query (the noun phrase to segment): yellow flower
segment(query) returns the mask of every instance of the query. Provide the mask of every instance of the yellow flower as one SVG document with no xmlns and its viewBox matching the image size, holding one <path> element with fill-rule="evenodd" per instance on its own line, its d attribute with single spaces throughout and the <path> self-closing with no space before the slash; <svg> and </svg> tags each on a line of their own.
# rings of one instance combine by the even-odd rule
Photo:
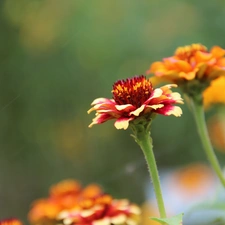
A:
<svg viewBox="0 0 225 225">
<path fill-rule="evenodd" d="M 120 80 L 114 83 L 112 92 L 113 94 L 113 99 L 102 98 L 98 98 L 93 101 L 91 105 L 93 106 L 88 112 L 96 111 L 96 116 L 93 120 L 93 122 L 88 126 L 91 127 L 95 124 L 100 124 L 112 119 L 116 120 L 115 124 L 114 124 L 117 129 L 127 129 L 129 125 L 129 122 L 141 117 L 145 117 L 149 121 L 152 114 L 161 114 L 167 116 L 172 115 L 177 116 L 181 116 L 182 112 L 181 108 L 173 104 L 184 103 L 179 93 L 170 91 L 170 87 L 176 87 L 176 85 L 166 85 L 160 88 L 153 89 L 151 82 L 142 75 L 124 80 Z"/>
<path fill-rule="evenodd" d="M 204 104 L 205 108 L 207 108 L 213 104 L 218 103 L 220 103 L 225 104 L 225 77 L 220 77 L 213 81 L 212 81 L 210 86 L 205 90 L 203 94 L 204 98 Z"/>
</svg>

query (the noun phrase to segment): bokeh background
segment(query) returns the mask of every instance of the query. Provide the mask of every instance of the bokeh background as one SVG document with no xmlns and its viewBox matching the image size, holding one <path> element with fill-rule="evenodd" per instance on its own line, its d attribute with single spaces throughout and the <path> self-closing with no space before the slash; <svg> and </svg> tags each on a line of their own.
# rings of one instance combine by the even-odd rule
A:
<svg viewBox="0 0 225 225">
<path fill-rule="evenodd" d="M 76 0 L 0 0 L 0 219 L 14 216 L 26 221 L 31 202 L 38 198 L 47 196 L 49 187 L 63 179 L 72 178 L 80 180 L 83 184 L 98 183 L 108 192 L 117 198 L 127 198 L 141 205 L 151 197 L 152 188 L 142 153 L 130 135 L 130 131 L 119 131 L 114 128 L 112 121 L 89 129 L 88 125 L 94 116 L 86 113 L 93 99 L 100 97 L 111 97 L 112 84 L 117 80 L 139 74 L 144 74 L 152 62 L 171 55 L 178 46 L 194 43 L 201 43 L 209 47 L 216 45 L 225 46 L 225 1 L 179 0 L 138 1 L 130 0 L 94 0 L 90 1 Z M 172 171 L 188 166 L 192 163 L 201 163 L 208 165 L 197 134 L 192 116 L 186 105 L 182 105 L 183 116 L 179 118 L 158 116 L 152 124 L 152 134 L 155 154 L 162 178 Z M 224 108 L 220 106 L 207 111 L 207 118 L 223 112 Z M 225 163 L 223 151 L 216 151 L 221 163 Z M 194 171 L 188 179 L 194 176 Z M 199 182 L 197 177 L 193 182 Z"/>
</svg>

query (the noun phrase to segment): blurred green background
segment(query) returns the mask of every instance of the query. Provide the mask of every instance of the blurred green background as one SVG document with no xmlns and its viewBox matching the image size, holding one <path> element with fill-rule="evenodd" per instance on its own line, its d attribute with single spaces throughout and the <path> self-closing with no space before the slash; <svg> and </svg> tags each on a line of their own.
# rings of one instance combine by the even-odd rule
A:
<svg viewBox="0 0 225 225">
<path fill-rule="evenodd" d="M 141 204 L 145 198 L 145 185 L 149 178 L 142 152 L 127 131 L 116 130 L 111 122 L 88 129 L 94 114 L 87 115 L 90 104 L 97 97 L 111 97 L 112 83 L 119 79 L 130 77 L 136 74 L 144 74 L 152 62 L 173 54 L 176 47 L 199 42 L 209 47 L 216 45 L 225 46 L 225 1 L 220 0 L 214 1 L 145 0 L 141 1 L 127 0 L 93 0 L 88 1 L 78 0 L 0 0 L 0 218 L 15 216 L 25 220 L 32 200 L 48 195 L 49 186 L 65 178 L 76 178 L 84 184 L 95 182 L 103 186 L 106 191 L 118 198 L 128 198 L 132 201 Z M 157 162 L 160 169 L 173 168 L 193 162 L 206 162 L 195 128 L 192 116 L 186 105 L 182 105 L 183 114 L 181 118 L 158 116 L 152 124 L 152 134 Z"/>
</svg>

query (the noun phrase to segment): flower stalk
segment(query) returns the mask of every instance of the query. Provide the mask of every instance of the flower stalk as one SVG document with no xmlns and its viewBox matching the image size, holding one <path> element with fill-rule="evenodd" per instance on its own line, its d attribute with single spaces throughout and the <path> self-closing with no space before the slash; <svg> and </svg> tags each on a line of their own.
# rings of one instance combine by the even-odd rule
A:
<svg viewBox="0 0 225 225">
<path fill-rule="evenodd" d="M 132 124 L 131 127 L 134 132 L 134 135 L 132 135 L 137 143 L 141 148 L 145 157 L 150 175 L 150 177 L 152 181 L 155 193 L 159 211 L 160 215 L 160 218 L 166 218 L 166 211 L 165 209 L 163 197 L 161 189 L 160 181 L 158 171 L 154 154 L 153 150 L 152 139 L 150 135 L 150 122 L 147 127 L 146 129 L 145 126 L 141 125 L 136 125 L 136 126 Z"/>
<path fill-rule="evenodd" d="M 220 180 L 220 181 L 225 188 L 225 179 L 222 172 L 219 162 L 214 152 L 209 136 L 206 125 L 204 111 L 202 102 L 202 98 L 198 97 L 200 98 L 190 98 L 191 106 L 192 110 L 195 120 L 200 138 L 204 149 L 208 159 L 217 175 Z"/>
</svg>

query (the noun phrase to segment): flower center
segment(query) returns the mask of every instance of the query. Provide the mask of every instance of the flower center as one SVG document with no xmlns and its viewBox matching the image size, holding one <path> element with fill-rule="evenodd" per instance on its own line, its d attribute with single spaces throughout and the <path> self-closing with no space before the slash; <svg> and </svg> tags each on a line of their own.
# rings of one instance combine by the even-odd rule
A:
<svg viewBox="0 0 225 225">
<path fill-rule="evenodd" d="M 134 106 L 138 108 L 139 107 L 148 99 L 153 91 L 152 85 L 150 81 L 146 79 L 146 77 L 142 75 L 138 76 L 136 76 L 132 78 L 129 78 L 125 80 L 120 80 L 114 83 L 112 93 L 113 93 L 113 97 L 116 103 L 120 105 L 128 104 L 132 104 Z"/>
<path fill-rule="evenodd" d="M 207 48 L 203 45 L 199 44 L 191 44 L 193 45 L 189 45 L 182 47 L 180 47 L 176 49 L 175 54 L 178 58 L 182 60 L 186 60 L 188 61 L 194 56 L 197 51 L 206 52 L 207 52 Z"/>
</svg>

